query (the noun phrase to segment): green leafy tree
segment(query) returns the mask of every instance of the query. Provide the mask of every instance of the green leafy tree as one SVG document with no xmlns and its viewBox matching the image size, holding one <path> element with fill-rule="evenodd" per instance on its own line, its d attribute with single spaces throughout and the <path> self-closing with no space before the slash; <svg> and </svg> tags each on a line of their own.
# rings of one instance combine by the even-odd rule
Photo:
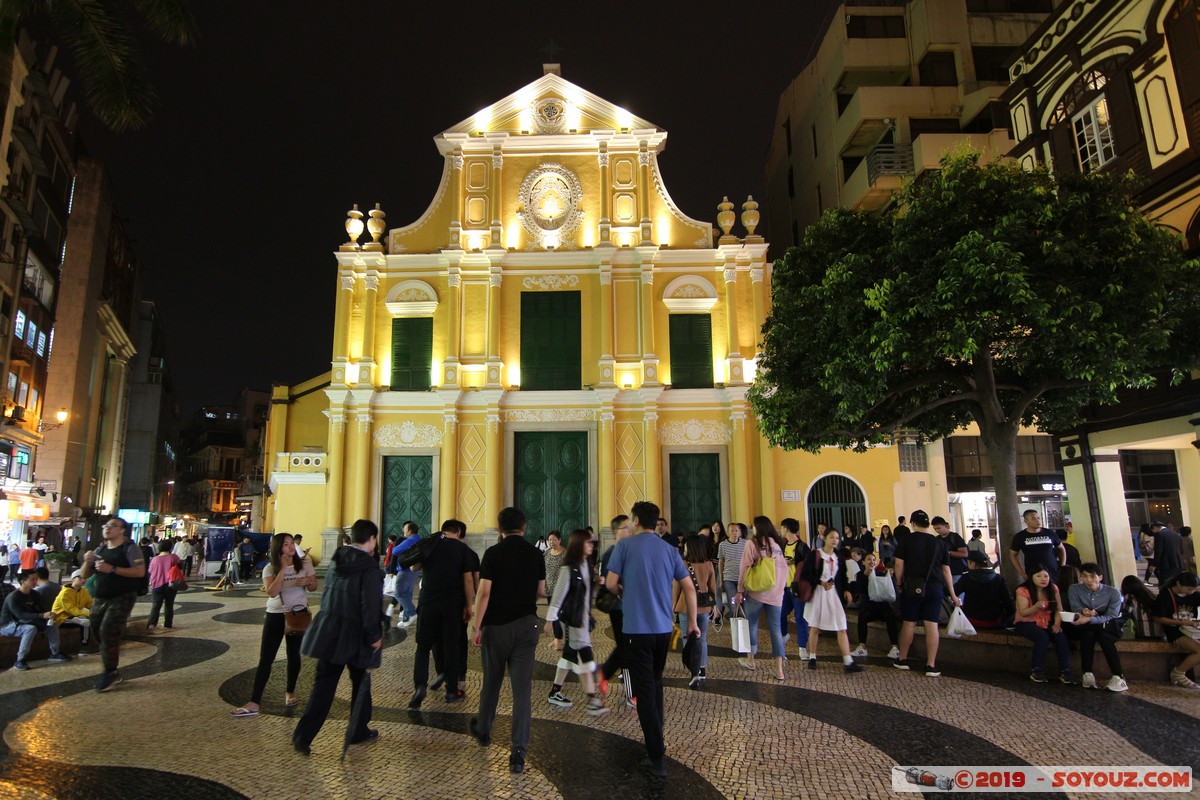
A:
<svg viewBox="0 0 1200 800">
<path fill-rule="evenodd" d="M 143 127 L 151 116 L 156 94 L 146 75 L 146 70 L 132 25 L 135 18 L 147 32 L 169 43 L 188 46 L 196 41 L 196 25 L 186 0 L 1 0 L 0 5 L 0 114 L 7 108 L 11 86 L 12 67 L 16 36 L 20 23 L 41 14 L 48 16 L 58 38 L 70 49 L 90 107 L 99 119 L 117 132 Z"/>
<path fill-rule="evenodd" d="M 1053 176 L 1043 168 L 1027 172 L 1009 160 L 983 165 L 975 152 L 946 157 L 941 168 L 906 189 L 891 210 L 875 216 L 834 208 L 808 229 L 803 242 L 774 263 L 772 312 L 766 323 L 756 382 L 748 394 L 765 436 L 775 446 L 812 452 L 826 445 L 861 451 L 909 431 L 928 441 L 977 422 L 993 472 L 1000 528 L 1005 540 L 1021 528 L 1016 487 L 1016 442 L 1021 425 L 1059 432 L 1078 424 L 1087 404 L 1115 402 L 1118 388 L 1151 386 L 1152 372 L 1169 366 L 1178 372 L 1200 365 L 1200 263 L 1185 258 L 1176 237 L 1147 219 L 1133 204 L 1131 179 L 1101 173 Z"/>
</svg>

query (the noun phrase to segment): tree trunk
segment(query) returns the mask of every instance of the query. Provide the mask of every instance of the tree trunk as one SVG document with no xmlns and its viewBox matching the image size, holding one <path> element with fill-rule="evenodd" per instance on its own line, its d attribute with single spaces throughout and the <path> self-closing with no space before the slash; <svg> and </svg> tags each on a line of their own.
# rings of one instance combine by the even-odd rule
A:
<svg viewBox="0 0 1200 800">
<path fill-rule="evenodd" d="M 998 534 L 998 556 L 1002 574 L 1008 583 L 1009 589 L 1013 591 L 1019 581 L 1018 576 L 1010 561 L 1009 554 L 1013 536 L 1023 528 L 1018 501 L 1018 494 L 1016 486 L 1016 457 L 1018 426 L 1007 423 L 995 424 L 980 423 L 981 438 L 986 447 L 994 481 Z"/>
</svg>

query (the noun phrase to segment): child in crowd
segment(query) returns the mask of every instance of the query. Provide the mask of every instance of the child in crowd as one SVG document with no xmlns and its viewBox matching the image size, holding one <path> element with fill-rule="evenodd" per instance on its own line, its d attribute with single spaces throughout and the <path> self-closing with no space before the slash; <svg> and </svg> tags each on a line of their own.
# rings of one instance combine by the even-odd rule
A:
<svg viewBox="0 0 1200 800">
<path fill-rule="evenodd" d="M 1008 627 L 1013 624 L 1014 607 L 1006 582 L 1002 575 L 994 571 L 986 554 L 972 549 L 967 555 L 968 571 L 958 578 L 954 587 L 957 594 L 963 598 L 963 610 L 968 619 L 976 629 L 992 629 Z"/>
<path fill-rule="evenodd" d="M 859 603 L 859 610 L 857 626 L 858 646 L 851 654 L 854 658 L 865 658 L 869 656 L 866 646 L 869 621 L 884 620 L 891 646 L 888 658 L 894 660 L 899 658 L 898 640 L 898 622 L 891 604 L 895 597 L 894 584 L 889 598 L 883 596 L 877 587 L 880 580 L 890 582 L 892 578 L 887 568 L 880 564 L 874 553 L 867 553 L 863 558 L 863 568 L 851 586 L 851 593 Z"/>
</svg>

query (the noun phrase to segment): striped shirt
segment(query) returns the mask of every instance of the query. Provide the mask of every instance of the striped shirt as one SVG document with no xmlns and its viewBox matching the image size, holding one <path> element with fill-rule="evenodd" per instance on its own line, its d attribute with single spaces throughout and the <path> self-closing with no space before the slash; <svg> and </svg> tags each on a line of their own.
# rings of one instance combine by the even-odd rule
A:
<svg viewBox="0 0 1200 800">
<path fill-rule="evenodd" d="M 722 573 L 722 580 L 737 582 L 740 578 L 740 565 L 743 551 L 746 545 L 746 539 L 738 539 L 737 541 L 729 540 L 720 543 L 718 550 L 718 557 L 724 560 L 724 569 Z"/>
</svg>

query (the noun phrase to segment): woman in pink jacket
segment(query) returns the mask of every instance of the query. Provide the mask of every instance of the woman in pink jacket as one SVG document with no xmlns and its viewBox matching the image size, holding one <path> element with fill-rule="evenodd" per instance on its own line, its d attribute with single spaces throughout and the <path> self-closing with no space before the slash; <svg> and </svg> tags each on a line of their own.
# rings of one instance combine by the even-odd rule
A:
<svg viewBox="0 0 1200 800">
<path fill-rule="evenodd" d="M 752 534 L 742 553 L 736 599 L 736 603 L 744 602 L 751 635 L 751 652 L 748 657 L 739 659 L 740 665 L 749 670 L 756 669 L 758 617 L 766 609 L 767 626 L 771 638 L 776 680 L 784 680 L 784 642 L 780 624 L 782 601 L 787 582 L 788 567 L 783 550 L 784 544 L 771 520 L 763 515 L 753 519 Z M 747 573 L 759 560 L 764 558 L 774 560 L 775 581 L 770 588 L 748 591 L 746 584 Z"/>
</svg>

